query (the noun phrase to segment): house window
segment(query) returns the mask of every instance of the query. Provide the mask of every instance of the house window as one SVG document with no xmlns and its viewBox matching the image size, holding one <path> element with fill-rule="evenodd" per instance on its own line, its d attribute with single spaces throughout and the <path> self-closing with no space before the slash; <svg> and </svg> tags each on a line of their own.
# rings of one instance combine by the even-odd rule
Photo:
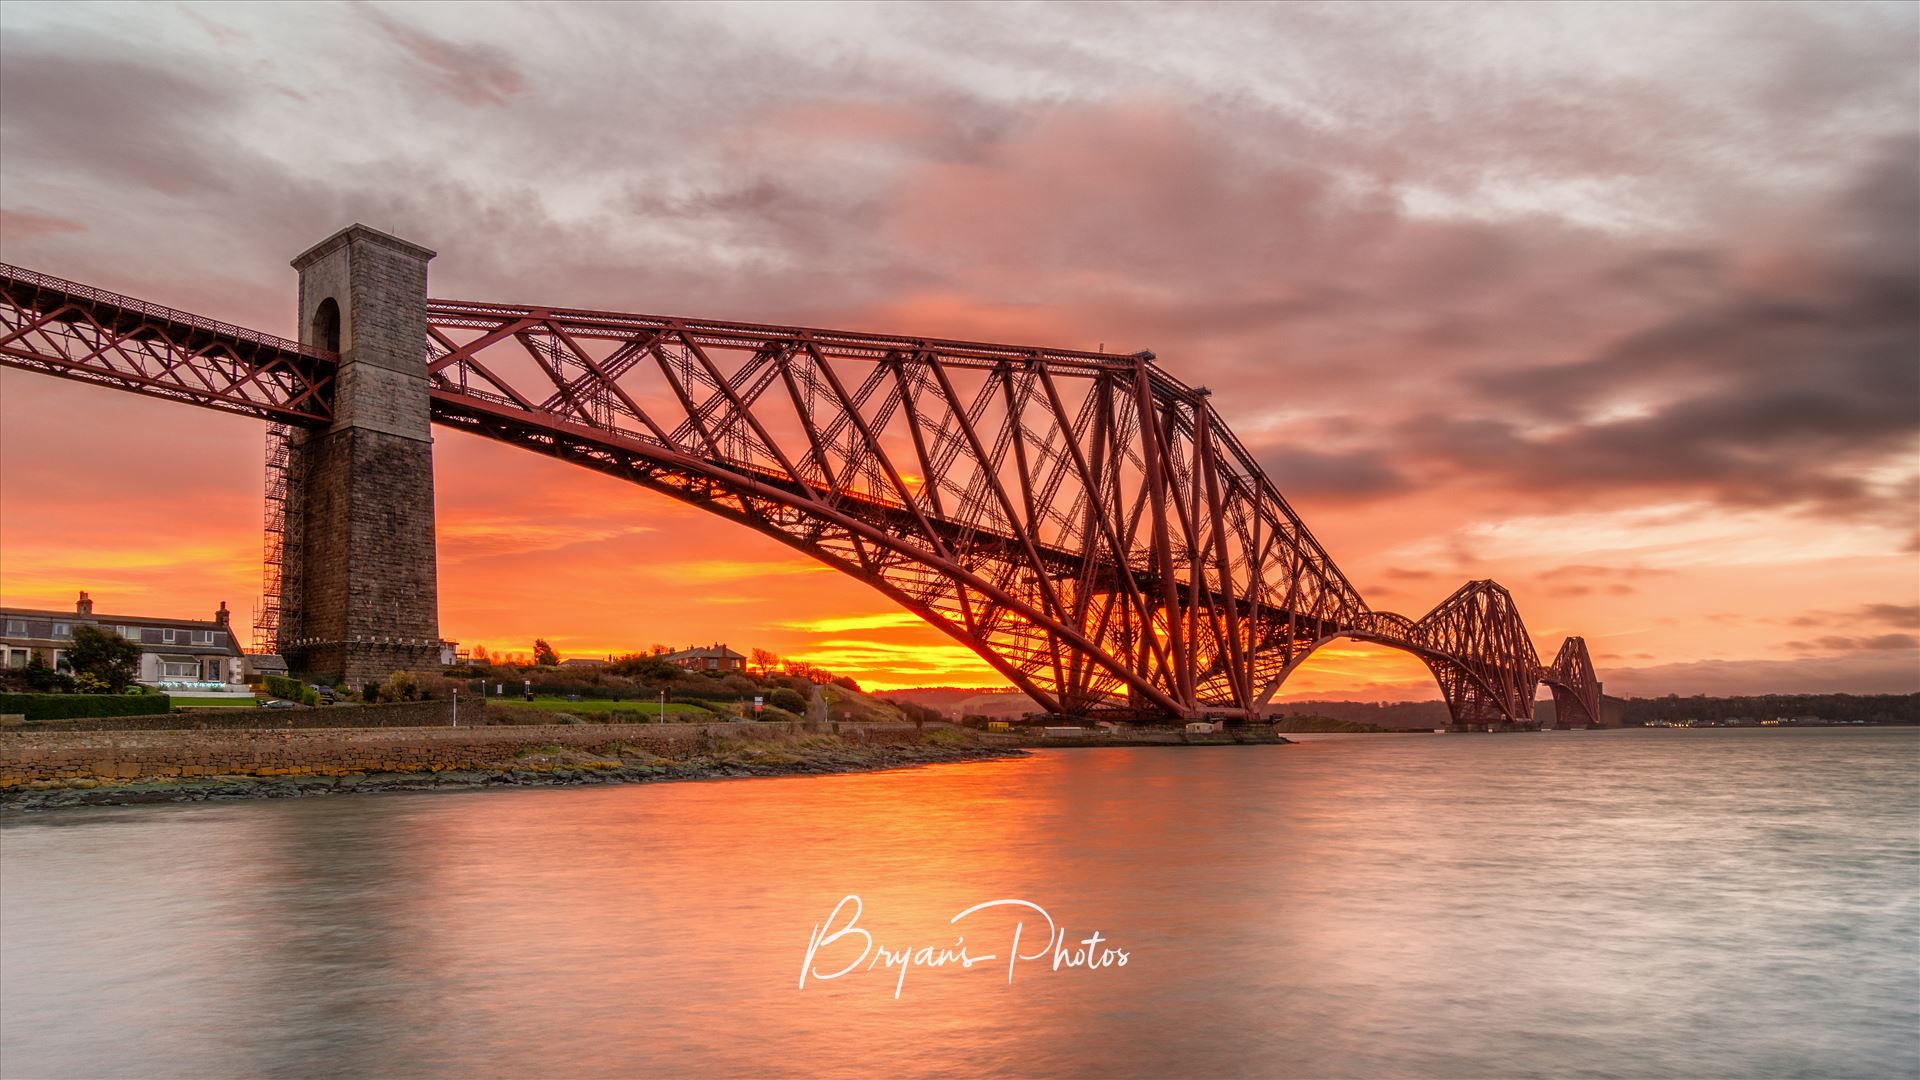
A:
<svg viewBox="0 0 1920 1080">
<path fill-rule="evenodd" d="M 22 620 L 7 620 L 6 625 L 6 633 L 10 635 L 26 635 L 26 623 Z"/>
<path fill-rule="evenodd" d="M 210 645 L 214 644 L 214 631 L 208 630 L 199 630 L 194 632 L 195 643 L 198 644 Z"/>
<path fill-rule="evenodd" d="M 120 635 L 129 640 L 136 641 L 141 640 L 140 630 L 136 627 L 120 626 L 117 629 Z"/>
<path fill-rule="evenodd" d="M 71 638 L 71 632 L 70 625 L 65 623 L 55 623 L 53 626 L 53 636 L 56 638 Z"/>
<path fill-rule="evenodd" d="M 205 661 L 206 666 L 205 679 L 217 681 L 223 678 L 220 658 L 210 658 Z"/>
<path fill-rule="evenodd" d="M 163 678 L 182 678 L 189 679 L 196 678 L 199 673 L 199 666 L 197 661 L 192 658 L 168 657 L 161 660 L 161 674 Z"/>
<path fill-rule="evenodd" d="M 172 628 L 165 628 L 163 631 L 163 643 L 176 643 L 177 631 Z"/>
<path fill-rule="evenodd" d="M 67 672 L 71 673 L 71 668 L 67 661 L 65 650 L 54 650 L 53 655 L 53 667 L 58 671 Z"/>
<path fill-rule="evenodd" d="M 8 649 L 7 654 L 7 666 L 14 668 L 25 668 L 29 661 L 29 652 L 24 649 Z"/>
</svg>

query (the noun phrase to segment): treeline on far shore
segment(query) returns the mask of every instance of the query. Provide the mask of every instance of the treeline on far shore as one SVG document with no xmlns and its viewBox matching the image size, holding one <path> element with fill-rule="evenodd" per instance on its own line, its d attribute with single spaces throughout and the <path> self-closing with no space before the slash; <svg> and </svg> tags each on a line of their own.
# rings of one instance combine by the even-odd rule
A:
<svg viewBox="0 0 1920 1080">
<path fill-rule="evenodd" d="M 1607 697 L 1603 703 L 1603 723 L 1607 726 L 1645 726 L 1654 722 L 1759 722 L 1779 719 L 1834 724 L 1920 725 L 1920 694 L 1890 695 L 1821 694 L 1817 695 L 1679 696 L 1636 698 Z M 1450 717 L 1443 701 L 1379 703 L 1316 700 L 1285 703 L 1276 710 L 1276 716 L 1326 720 L 1386 730 L 1416 730 L 1445 725 Z M 1543 698 L 1535 703 L 1534 717 L 1544 722 L 1554 717 L 1553 701 Z M 1299 727 L 1292 730 L 1366 730 L 1361 728 Z"/>
<path fill-rule="evenodd" d="M 1604 708 L 1608 723 L 1642 727 L 1654 721 L 1683 722 L 1690 720 L 1710 722 L 1793 720 L 1841 724 L 1920 725 L 1920 694 L 1886 695 L 1821 694 L 1817 695 L 1764 695 L 1721 697 L 1672 695 L 1650 698 L 1607 699 Z"/>
</svg>

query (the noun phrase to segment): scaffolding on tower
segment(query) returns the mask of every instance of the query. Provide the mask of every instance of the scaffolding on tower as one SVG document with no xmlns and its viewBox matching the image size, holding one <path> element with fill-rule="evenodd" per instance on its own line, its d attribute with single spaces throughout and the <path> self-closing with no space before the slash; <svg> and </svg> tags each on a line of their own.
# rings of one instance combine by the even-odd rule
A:
<svg viewBox="0 0 1920 1080">
<path fill-rule="evenodd" d="M 265 463 L 265 485 L 263 545 L 263 594 L 254 620 L 251 653 L 272 654 L 280 651 L 279 640 L 283 617 L 283 586 L 286 572 L 288 471 L 292 430 L 287 424 L 270 424 L 267 431 Z"/>
</svg>

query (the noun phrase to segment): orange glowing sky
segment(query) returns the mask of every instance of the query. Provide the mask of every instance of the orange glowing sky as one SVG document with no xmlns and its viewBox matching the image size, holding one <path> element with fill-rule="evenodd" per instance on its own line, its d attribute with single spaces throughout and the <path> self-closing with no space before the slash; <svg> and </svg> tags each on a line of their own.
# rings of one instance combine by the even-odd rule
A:
<svg viewBox="0 0 1920 1080">
<path fill-rule="evenodd" d="M 433 294 L 1154 352 L 1175 375 L 1201 386 L 1372 605 L 1418 615 L 1470 577 L 1495 577 L 1513 590 L 1543 655 L 1580 632 L 1612 693 L 1920 690 L 1920 195 L 1914 9 L 1861 5 L 1683 8 L 705 8 L 147 7 L 101 21 L 75 8 L 17 3 L 0 16 L 0 259 L 273 332 L 292 334 L 293 254 L 355 219 L 434 247 Z M 755 534 L 617 481 L 455 432 L 436 431 L 442 633 L 493 650 L 526 651 L 536 635 L 570 656 L 719 641 L 801 657 L 877 686 L 999 683 L 982 661 L 869 590 Z M 202 614 L 224 599 L 245 619 L 257 603 L 262 431 L 256 422 L 0 370 L 0 602 L 64 608 L 85 587 L 105 611 Z M 1417 661 L 1371 646 L 1330 646 L 1296 674 L 1282 697 L 1429 698 L 1437 691 Z"/>
</svg>

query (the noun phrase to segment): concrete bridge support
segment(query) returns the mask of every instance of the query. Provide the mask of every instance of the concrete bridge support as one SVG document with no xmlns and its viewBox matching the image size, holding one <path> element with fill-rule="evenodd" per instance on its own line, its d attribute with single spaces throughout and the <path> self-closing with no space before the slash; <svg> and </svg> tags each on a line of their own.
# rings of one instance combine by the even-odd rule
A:
<svg viewBox="0 0 1920 1080">
<path fill-rule="evenodd" d="M 341 363 L 332 396 L 335 420 L 330 428 L 293 432 L 288 463 L 280 648 L 294 671 L 341 678 L 354 689 L 396 671 L 436 668 L 439 662 L 434 500 L 430 406 L 425 358 L 427 265 L 435 252 L 356 223 L 293 259 L 298 274 L 301 342 L 340 353 Z"/>
</svg>

